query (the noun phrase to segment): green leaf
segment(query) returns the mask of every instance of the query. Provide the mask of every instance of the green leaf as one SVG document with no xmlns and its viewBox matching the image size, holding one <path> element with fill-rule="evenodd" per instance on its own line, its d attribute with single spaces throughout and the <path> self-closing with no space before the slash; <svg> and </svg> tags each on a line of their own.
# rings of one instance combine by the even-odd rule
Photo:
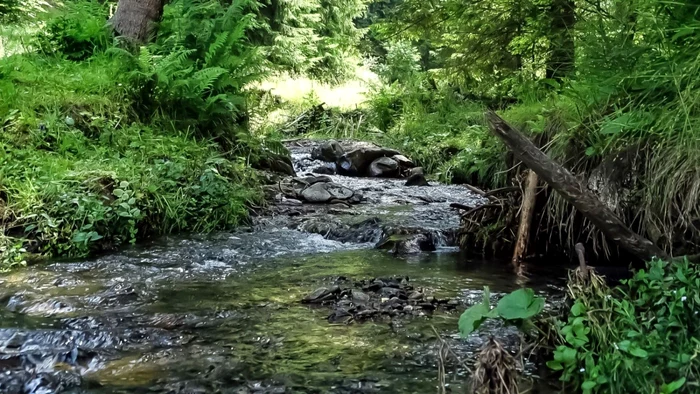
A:
<svg viewBox="0 0 700 394">
<path fill-rule="evenodd" d="M 617 347 L 621 350 L 626 352 L 628 351 L 631 344 L 631 342 L 627 340 L 625 340 L 618 343 L 617 342 Z"/>
<path fill-rule="evenodd" d="M 458 326 L 459 328 L 460 334 L 463 338 L 468 336 L 478 328 L 489 316 L 490 312 L 490 308 L 482 303 L 473 306 L 464 311 L 459 320 Z"/>
<path fill-rule="evenodd" d="M 646 358 L 648 357 L 648 353 L 644 350 L 640 348 L 636 347 L 630 349 L 629 353 L 634 356 L 637 357 L 642 358 Z"/>
<path fill-rule="evenodd" d="M 591 390 L 598 384 L 594 381 L 586 381 L 582 383 L 581 388 L 584 390 Z"/>
<path fill-rule="evenodd" d="M 483 294 L 482 303 L 474 305 L 463 312 L 463 313 L 460 317 L 458 325 L 461 337 L 466 337 L 474 331 L 488 318 L 498 317 L 497 316 L 496 310 L 491 310 L 490 303 L 490 290 L 488 286 L 485 286 Z"/>
<path fill-rule="evenodd" d="M 571 314 L 576 317 L 583 315 L 586 311 L 586 306 L 578 300 L 573 306 L 571 309 Z"/>
<path fill-rule="evenodd" d="M 539 297 L 535 297 L 533 289 L 519 289 L 503 297 L 498 303 L 497 307 L 498 315 L 507 320 L 528 319 L 540 313 L 544 308 L 544 298 Z"/>
<path fill-rule="evenodd" d="M 682 283 L 689 284 L 689 282 L 687 278 L 683 272 L 683 269 L 679 267 L 676 273 L 676 276 Z"/>
<path fill-rule="evenodd" d="M 577 355 L 577 350 L 566 346 L 559 346 L 554 352 L 553 356 L 555 361 L 559 362 L 565 365 L 571 365 L 575 363 Z"/>
<path fill-rule="evenodd" d="M 554 360 L 549 360 L 551 361 L 547 361 L 546 365 L 552 370 L 555 371 L 559 371 L 564 369 L 563 365 L 559 362 Z"/>
<path fill-rule="evenodd" d="M 691 27 L 686 26 L 682 26 L 684 27 L 679 28 L 676 34 L 675 33 L 671 40 L 675 41 L 686 36 L 691 35 L 695 33 L 695 29 Z"/>
<path fill-rule="evenodd" d="M 681 378 L 668 384 L 663 384 L 661 388 L 661 392 L 664 394 L 669 394 L 674 392 L 678 390 L 684 385 L 686 381 L 686 380 L 685 376 Z"/>
</svg>

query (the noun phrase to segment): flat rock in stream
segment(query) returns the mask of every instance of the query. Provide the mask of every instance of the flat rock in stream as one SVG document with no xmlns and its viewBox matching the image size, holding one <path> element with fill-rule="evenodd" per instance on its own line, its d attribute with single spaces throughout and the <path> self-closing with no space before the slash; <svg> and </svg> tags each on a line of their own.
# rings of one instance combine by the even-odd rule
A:
<svg viewBox="0 0 700 394">
<path fill-rule="evenodd" d="M 328 182 L 319 182 L 307 187 L 301 191 L 300 196 L 306 201 L 312 203 L 326 203 L 335 200 L 348 200 L 352 198 L 355 193 L 353 190 L 339 184 Z"/>
</svg>

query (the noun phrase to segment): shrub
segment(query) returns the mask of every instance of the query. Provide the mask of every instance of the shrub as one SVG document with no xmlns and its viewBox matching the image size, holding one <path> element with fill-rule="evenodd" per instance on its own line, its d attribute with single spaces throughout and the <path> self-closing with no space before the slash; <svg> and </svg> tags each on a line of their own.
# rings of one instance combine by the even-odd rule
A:
<svg viewBox="0 0 700 394">
<path fill-rule="evenodd" d="M 53 10 L 49 17 L 46 25 L 36 37 L 36 44 L 40 51 L 46 54 L 62 56 L 74 61 L 80 61 L 89 58 L 95 54 L 106 50 L 112 41 L 111 33 L 107 25 L 107 3 L 95 1 L 80 1 L 78 2 L 71 2 L 64 6 Z"/>
<path fill-rule="evenodd" d="M 549 367 L 562 373 L 561 380 L 588 393 L 631 392 L 694 393 L 700 371 L 700 363 L 695 356 L 700 345 L 700 317 L 697 311 L 700 306 L 700 268 L 687 262 L 674 264 L 660 261 L 650 262 L 647 269 L 641 270 L 621 288 L 609 290 L 595 275 L 592 284 L 580 285 L 578 281 L 572 281 L 569 292 L 574 302 L 565 321 L 558 326 L 560 344 L 556 349 L 553 360 L 548 362 Z"/>
</svg>

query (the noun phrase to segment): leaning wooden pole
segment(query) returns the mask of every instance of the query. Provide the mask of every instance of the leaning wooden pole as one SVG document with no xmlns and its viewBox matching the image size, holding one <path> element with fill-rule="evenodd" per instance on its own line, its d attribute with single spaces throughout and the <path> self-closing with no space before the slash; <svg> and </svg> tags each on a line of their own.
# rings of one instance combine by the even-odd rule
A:
<svg viewBox="0 0 700 394">
<path fill-rule="evenodd" d="M 514 252 L 512 259 L 512 265 L 517 269 L 520 265 L 527 251 L 528 242 L 530 238 L 530 230 L 533 213 L 535 207 L 537 186 L 539 178 L 536 172 L 532 170 L 528 170 L 528 174 L 522 200 L 520 212 L 520 219 Z"/>
<path fill-rule="evenodd" d="M 668 258 L 667 254 L 653 243 L 630 229 L 604 204 L 591 192 L 584 188 L 570 172 L 550 158 L 540 150 L 528 139 L 518 131 L 509 125 L 493 111 L 488 111 L 486 115 L 491 131 L 504 142 L 519 160 L 536 173 L 567 201 L 571 204 L 598 228 L 610 239 L 629 252 L 640 259 L 648 261 L 656 257 L 664 259 Z"/>
</svg>

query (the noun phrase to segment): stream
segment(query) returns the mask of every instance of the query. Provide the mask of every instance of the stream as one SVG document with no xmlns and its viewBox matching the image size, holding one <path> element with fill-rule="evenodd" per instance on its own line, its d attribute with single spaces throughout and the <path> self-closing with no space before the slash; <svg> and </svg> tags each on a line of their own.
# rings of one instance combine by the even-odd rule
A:
<svg viewBox="0 0 700 394">
<path fill-rule="evenodd" d="M 481 199 L 462 186 L 435 184 L 418 187 L 404 186 L 405 180 L 332 176 L 333 181 L 363 193 L 364 202 L 355 205 L 329 204 L 304 204 L 283 200 L 274 205 L 268 214 L 257 217 L 253 226 L 233 232 L 201 236 L 165 237 L 115 253 L 83 261 L 55 261 L 0 276 L 0 393 L 194 393 L 436 393 L 437 369 L 436 329 L 462 360 L 470 360 L 492 334 L 514 348 L 519 340 L 516 329 L 489 322 L 468 339 L 460 339 L 456 326 L 463 309 L 481 300 L 484 286 L 489 286 L 494 302 L 505 293 L 526 285 L 547 298 L 548 305 L 559 302 L 566 273 L 563 269 L 531 273 L 528 279 L 517 278 L 505 262 L 471 259 L 454 247 L 460 213 L 448 206 L 454 202 L 469 206 L 482 205 Z M 337 324 L 329 322 L 330 307 L 299 302 L 315 289 L 345 280 L 407 278 L 412 286 L 433 297 L 455 299 L 456 309 Z M 374 248 L 387 234 L 424 233 L 434 246 L 434 251 L 402 255 Z M 297 173 L 302 174 L 319 164 L 309 157 L 315 142 L 303 141 L 289 145 Z M 469 372 L 461 363 L 447 360 L 451 392 L 464 392 Z M 536 374 L 535 366 L 525 365 L 527 373 Z M 531 392 L 549 392 L 545 384 Z"/>
</svg>

